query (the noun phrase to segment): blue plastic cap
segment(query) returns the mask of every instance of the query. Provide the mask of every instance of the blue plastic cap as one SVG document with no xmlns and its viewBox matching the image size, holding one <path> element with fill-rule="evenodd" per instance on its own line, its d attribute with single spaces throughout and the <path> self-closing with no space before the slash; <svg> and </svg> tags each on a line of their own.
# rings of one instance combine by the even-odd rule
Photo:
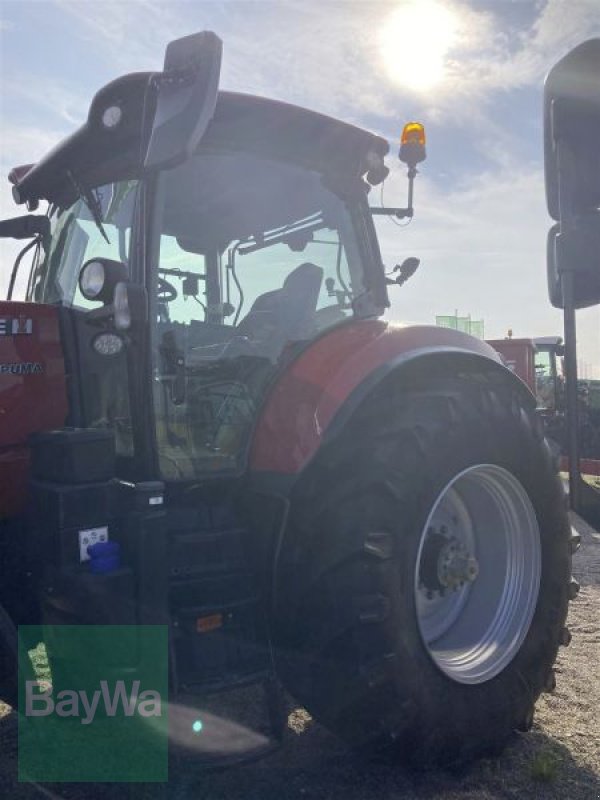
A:
<svg viewBox="0 0 600 800">
<path fill-rule="evenodd" d="M 91 559 L 89 563 L 90 565 L 90 571 L 95 574 L 105 574 L 116 570 L 120 568 L 121 564 L 119 554 L 107 556 L 107 557 Z"/>
<path fill-rule="evenodd" d="M 120 551 L 120 544 L 111 540 L 106 542 L 99 542 L 88 547 L 90 571 L 95 574 L 103 574 L 111 572 L 120 568 L 121 564 Z"/>
<path fill-rule="evenodd" d="M 98 558 L 102 558 L 114 555 L 119 556 L 120 550 L 120 546 L 118 542 L 112 541 L 105 542 L 98 542 L 88 547 L 87 550 L 88 554 L 92 560 Z"/>
</svg>

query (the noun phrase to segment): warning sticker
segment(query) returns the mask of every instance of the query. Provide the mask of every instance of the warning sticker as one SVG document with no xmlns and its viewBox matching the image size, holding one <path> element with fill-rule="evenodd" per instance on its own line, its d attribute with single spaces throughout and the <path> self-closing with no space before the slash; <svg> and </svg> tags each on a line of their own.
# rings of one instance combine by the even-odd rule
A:
<svg viewBox="0 0 600 800">
<path fill-rule="evenodd" d="M 107 542 L 109 537 L 108 534 L 108 527 L 100 527 L 79 531 L 79 540 L 80 562 L 86 561 L 90 558 L 87 551 L 89 546 L 101 542 Z"/>
</svg>

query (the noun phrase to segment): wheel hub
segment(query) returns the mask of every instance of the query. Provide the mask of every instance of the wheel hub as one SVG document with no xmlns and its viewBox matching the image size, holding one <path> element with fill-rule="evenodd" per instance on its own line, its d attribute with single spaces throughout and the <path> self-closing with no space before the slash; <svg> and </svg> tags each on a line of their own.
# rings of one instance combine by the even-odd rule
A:
<svg viewBox="0 0 600 800">
<path fill-rule="evenodd" d="M 437 667 L 454 681 L 467 684 L 482 683 L 498 675 L 517 653 L 527 633 L 536 606 L 541 574 L 541 541 L 536 515 L 526 490 L 513 474 L 498 465 L 476 464 L 457 474 L 437 495 L 422 531 L 415 572 L 414 592 L 416 613 L 423 644 Z"/>
<path fill-rule="evenodd" d="M 429 528 L 422 555 L 419 578 L 420 588 L 424 590 L 430 600 L 435 592 L 443 596 L 446 590 L 456 591 L 466 584 L 474 582 L 479 573 L 479 565 L 469 546 L 454 535 L 449 535 L 447 526 L 441 525 L 439 530 L 433 527 Z"/>
<path fill-rule="evenodd" d="M 475 557 L 469 553 L 468 549 L 456 539 L 452 537 L 442 549 L 438 557 L 437 570 L 438 580 L 442 587 L 455 591 L 466 583 L 473 583 L 479 574 L 479 566 Z"/>
</svg>

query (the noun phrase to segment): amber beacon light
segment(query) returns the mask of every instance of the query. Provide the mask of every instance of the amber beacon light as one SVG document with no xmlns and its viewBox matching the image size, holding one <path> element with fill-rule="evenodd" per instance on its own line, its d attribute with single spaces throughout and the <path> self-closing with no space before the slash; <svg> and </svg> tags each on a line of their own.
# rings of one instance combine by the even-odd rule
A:
<svg viewBox="0 0 600 800">
<path fill-rule="evenodd" d="M 399 159 L 410 167 L 414 167 L 419 163 L 425 160 L 426 156 L 426 138 L 424 125 L 417 122 L 409 122 L 404 127 L 402 133 L 400 142 Z"/>
</svg>

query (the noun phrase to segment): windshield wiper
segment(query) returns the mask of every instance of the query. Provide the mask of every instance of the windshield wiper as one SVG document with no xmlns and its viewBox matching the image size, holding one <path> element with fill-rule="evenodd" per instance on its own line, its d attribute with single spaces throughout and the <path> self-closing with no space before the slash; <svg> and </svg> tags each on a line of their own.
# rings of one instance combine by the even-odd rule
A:
<svg viewBox="0 0 600 800">
<path fill-rule="evenodd" d="M 77 193 L 78 197 L 83 200 L 90 213 L 97 228 L 107 243 L 110 244 L 110 241 L 103 226 L 103 220 L 101 204 L 95 192 L 77 179 L 73 173 L 69 171 L 68 176 Z"/>
</svg>

